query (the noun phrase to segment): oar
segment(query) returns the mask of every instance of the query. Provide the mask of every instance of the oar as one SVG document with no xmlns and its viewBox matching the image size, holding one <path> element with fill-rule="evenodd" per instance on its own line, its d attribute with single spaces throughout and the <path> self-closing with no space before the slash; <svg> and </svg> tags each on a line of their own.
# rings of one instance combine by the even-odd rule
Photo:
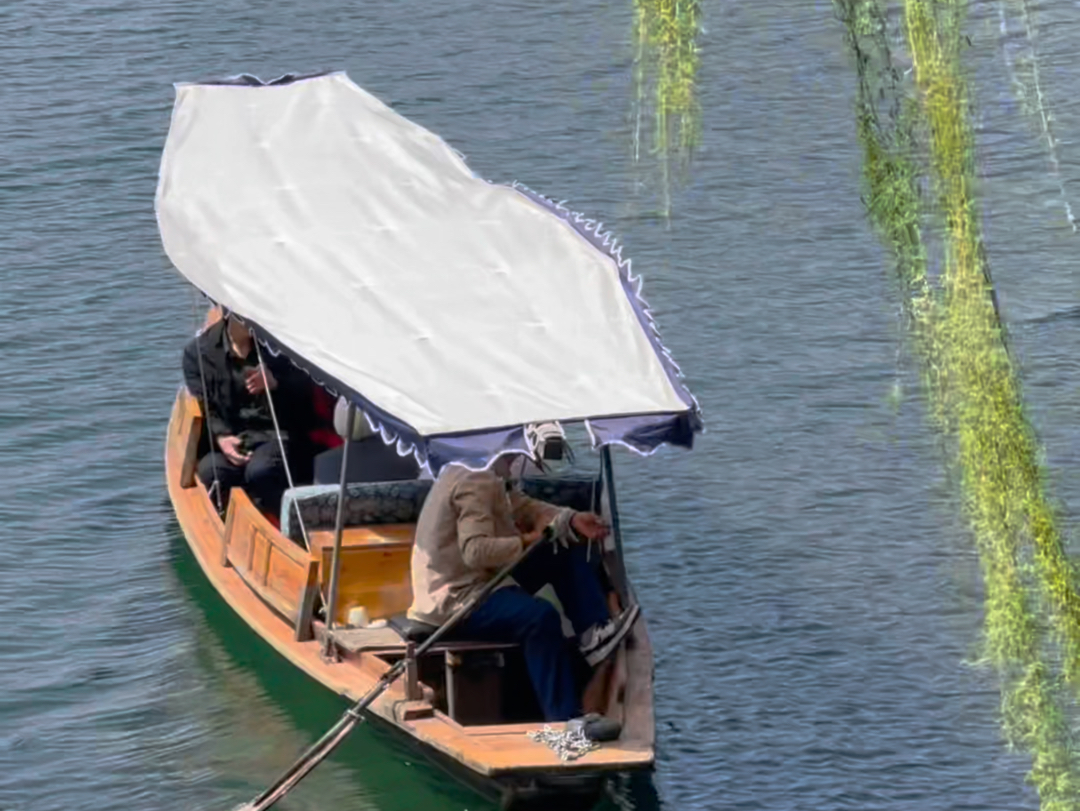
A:
<svg viewBox="0 0 1080 811">
<path fill-rule="evenodd" d="M 402 658 L 383 674 L 373 688 L 344 713 L 340 720 L 316 742 L 274 783 L 249 803 L 237 807 L 236 811 L 263 811 L 270 808 L 294 787 L 335 749 L 363 719 L 361 713 L 406 671 L 406 659 Z M 540 539 L 526 547 L 515 559 L 501 570 L 471 599 L 461 606 L 415 650 L 417 659 L 440 640 L 495 590 L 528 555 L 553 537 L 549 526 Z"/>
</svg>

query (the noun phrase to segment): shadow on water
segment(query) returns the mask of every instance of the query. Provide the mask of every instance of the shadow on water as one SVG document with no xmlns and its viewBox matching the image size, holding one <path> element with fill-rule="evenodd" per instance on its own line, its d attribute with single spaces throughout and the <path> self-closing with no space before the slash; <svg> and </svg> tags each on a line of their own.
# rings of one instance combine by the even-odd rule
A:
<svg viewBox="0 0 1080 811">
<path fill-rule="evenodd" d="M 170 515 L 167 526 L 170 563 L 185 594 L 190 597 L 202 619 L 193 654 L 200 670 L 221 675 L 221 680 L 240 674 L 248 692 L 251 713 L 278 715 L 279 726 L 283 715 L 292 738 L 301 743 L 284 761 L 289 762 L 337 720 L 347 704 L 283 659 L 239 618 L 209 583 L 187 545 L 175 517 Z M 357 729 L 331 757 L 331 762 L 346 767 L 359 795 L 366 800 L 361 806 L 380 809 L 431 808 L 495 809 L 497 804 L 471 790 L 454 775 L 381 728 L 366 723 Z M 657 811 L 663 807 L 650 774 L 618 774 L 610 781 L 606 797 L 596 806 L 595 811 Z M 238 803 L 251 791 L 250 785 L 236 786 Z M 268 782 L 278 775 L 271 768 L 259 777 Z"/>
</svg>

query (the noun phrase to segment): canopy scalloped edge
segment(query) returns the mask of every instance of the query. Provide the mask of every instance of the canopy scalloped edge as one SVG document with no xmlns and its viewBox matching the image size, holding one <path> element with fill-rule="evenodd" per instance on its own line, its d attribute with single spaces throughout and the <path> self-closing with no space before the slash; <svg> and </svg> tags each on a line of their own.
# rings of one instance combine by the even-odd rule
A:
<svg viewBox="0 0 1080 811">
<path fill-rule="evenodd" d="M 632 259 L 623 257 L 623 248 L 610 230 L 604 231 L 602 222 L 569 209 L 564 203 L 544 196 L 515 181 L 511 187 L 554 213 L 597 249 L 613 259 L 624 291 L 632 305 L 675 390 L 688 407 L 686 412 L 664 414 L 620 415 L 583 420 L 593 448 L 608 444 L 621 445 L 643 456 L 652 455 L 664 444 L 692 448 L 694 434 L 704 430 L 699 403 L 683 382 L 683 372 L 661 340 L 658 328 L 649 306 L 642 294 L 643 277 L 632 273 Z M 526 454 L 530 451 L 524 435 L 524 426 L 509 426 L 455 435 L 422 436 L 414 428 L 374 405 L 362 395 L 280 345 L 269 332 L 253 321 L 240 318 L 253 329 L 262 344 L 275 356 L 283 355 L 333 395 L 350 398 L 364 414 L 371 428 L 401 456 L 414 456 L 420 466 L 435 475 L 447 463 L 457 464 L 476 470 L 486 469 L 500 456 L 506 454 Z"/>
</svg>

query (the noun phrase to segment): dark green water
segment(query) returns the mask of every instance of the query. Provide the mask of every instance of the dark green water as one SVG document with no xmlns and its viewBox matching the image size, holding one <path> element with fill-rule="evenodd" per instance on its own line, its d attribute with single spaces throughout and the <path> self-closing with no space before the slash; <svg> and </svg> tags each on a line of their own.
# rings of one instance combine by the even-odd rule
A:
<svg viewBox="0 0 1080 811">
<path fill-rule="evenodd" d="M 979 571 L 914 380 L 899 349 L 896 299 L 861 208 L 851 103 L 853 78 L 828 1 L 705 2 L 701 78 L 703 142 L 689 187 L 674 192 L 671 224 L 650 215 L 658 201 L 650 169 L 632 164 L 632 6 L 621 2 L 335 2 L 6 0 L 0 8 L 5 69 L 0 92 L 0 595 L 0 811 L 228 809 L 255 793 L 336 718 L 340 706 L 257 641 L 205 585 L 169 512 L 161 466 L 164 425 L 179 376 L 179 349 L 194 329 L 192 296 L 161 252 L 151 203 L 175 82 L 244 71 L 268 77 L 292 70 L 340 68 L 397 109 L 443 135 L 486 178 L 524 182 L 610 223 L 625 242 L 668 342 L 702 403 L 709 431 L 692 454 L 662 452 L 648 461 L 618 454 L 631 570 L 657 646 L 658 769 L 652 781 L 629 788 L 608 808 L 1017 809 L 1038 807 L 1022 778 L 1029 764 L 1001 744 L 996 687 L 988 673 L 971 665 L 980 626 Z M 1040 115 L 1018 103 L 1013 78 L 1031 46 L 1016 1 L 974 4 L 971 24 L 987 239 L 994 275 L 1024 372 L 1029 404 L 1065 514 L 1080 500 L 1078 244 L 1062 205 L 1080 185 L 1078 3 L 1052 0 L 1032 6 L 1044 109 L 1053 114 L 1054 150 L 1040 136 Z M 288 809 L 481 809 L 484 802 L 366 728 L 283 804 Z"/>
</svg>

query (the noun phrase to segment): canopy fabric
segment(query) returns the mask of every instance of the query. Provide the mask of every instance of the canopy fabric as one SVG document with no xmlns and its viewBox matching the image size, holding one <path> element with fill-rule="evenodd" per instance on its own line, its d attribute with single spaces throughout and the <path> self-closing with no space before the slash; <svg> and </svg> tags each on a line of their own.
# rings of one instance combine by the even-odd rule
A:
<svg viewBox="0 0 1080 811">
<path fill-rule="evenodd" d="M 622 441 L 644 452 L 660 442 L 688 443 L 700 425 L 696 405 L 663 347 L 620 252 L 595 224 L 521 188 L 491 184 L 474 176 L 459 155 L 437 136 L 394 112 L 340 73 L 263 86 L 251 84 L 180 84 L 161 165 L 156 207 L 164 249 L 178 270 L 206 295 L 252 324 L 266 343 L 355 401 L 400 449 L 420 456 L 483 463 L 494 454 L 521 444 L 520 426 L 538 421 L 594 421 L 596 441 Z"/>
</svg>

